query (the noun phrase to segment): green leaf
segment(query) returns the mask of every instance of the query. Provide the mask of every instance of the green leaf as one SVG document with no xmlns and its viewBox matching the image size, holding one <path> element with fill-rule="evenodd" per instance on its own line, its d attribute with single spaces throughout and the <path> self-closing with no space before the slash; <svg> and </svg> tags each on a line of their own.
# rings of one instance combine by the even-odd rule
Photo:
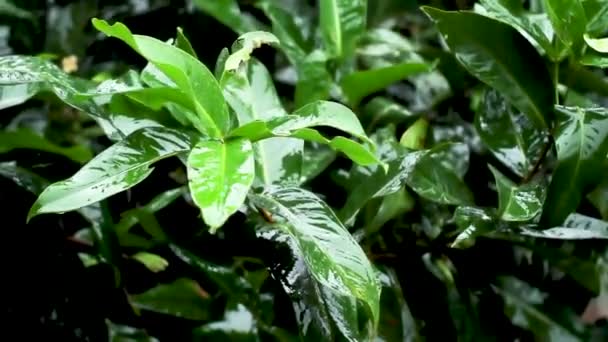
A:
<svg viewBox="0 0 608 342">
<path fill-rule="evenodd" d="M 525 235 L 541 238 L 573 240 L 590 239 L 608 239 L 608 222 L 589 217 L 574 213 L 576 214 L 570 214 L 566 220 L 559 226 L 544 230 L 523 229 L 521 233 Z"/>
<path fill-rule="evenodd" d="M 453 219 L 460 231 L 452 243 L 450 247 L 462 249 L 468 248 L 475 244 L 475 241 L 477 237 L 485 235 L 498 229 L 494 217 L 489 211 L 484 209 L 465 206 L 457 207 L 453 215 Z"/>
<path fill-rule="evenodd" d="M 536 182 L 532 182 L 521 186 L 518 186 L 493 167 L 489 166 L 496 180 L 496 185 L 499 198 L 499 206 L 498 213 L 501 219 L 507 221 L 528 221 L 534 218 L 541 213 L 546 189 L 543 185 Z"/>
<path fill-rule="evenodd" d="M 583 36 L 586 32 L 587 22 L 585 10 L 580 0 L 543 0 L 544 7 L 547 14 L 557 35 L 566 46 L 571 49 L 576 56 L 581 52 L 583 45 Z"/>
<path fill-rule="evenodd" d="M 252 15 L 246 12 L 241 12 L 239 5 L 237 0 L 215 0 L 211 1 L 207 0 L 194 0 L 193 4 L 239 34 L 243 34 L 247 32 L 263 29 L 263 25 Z"/>
<path fill-rule="evenodd" d="M 382 309 L 380 317 L 380 322 L 378 336 L 385 341 L 418 341 L 421 339 L 416 322 L 406 302 L 400 282 L 396 271 L 390 268 L 382 267 L 381 280 L 383 288 L 381 299 L 381 305 Z"/>
<path fill-rule="evenodd" d="M 326 65 L 328 61 L 327 55 L 322 51 L 317 49 L 305 56 L 303 60 L 296 65 L 297 75 L 297 80 L 295 94 L 295 106 L 298 108 L 313 102 L 323 100 L 329 99 L 331 90 L 333 85 L 333 81 L 331 76 L 327 69 Z"/>
<path fill-rule="evenodd" d="M 10 16 L 22 19 L 26 19 L 33 20 L 34 18 L 33 14 L 12 4 L 10 0 L 0 0 L 0 15 Z"/>
<path fill-rule="evenodd" d="M 500 277 L 498 286 L 493 286 L 495 291 L 503 298 L 505 315 L 510 318 L 511 322 L 515 325 L 532 332 L 535 340 L 583 341 L 581 334 L 582 327 L 575 313 L 569 310 L 551 305 L 547 294 L 514 277 Z"/>
<path fill-rule="evenodd" d="M 523 113 L 516 111 L 496 90 L 490 90 L 485 93 L 480 107 L 477 111 L 475 117 L 475 128 L 485 146 L 492 152 L 497 159 L 519 176 L 524 177 L 533 169 L 536 162 L 541 158 L 545 145 L 549 143 L 547 133 L 536 129 L 527 117 Z"/>
<path fill-rule="evenodd" d="M 185 35 L 182 28 L 178 27 L 177 29 L 177 33 L 175 41 L 175 46 L 182 50 L 186 52 L 195 58 L 198 59 L 197 55 L 195 51 L 187 37 Z"/>
<path fill-rule="evenodd" d="M 326 50 L 330 56 L 340 59 L 349 58 L 353 55 L 359 38 L 363 34 L 366 27 L 367 5 L 367 1 L 361 0 L 320 0 L 319 7 L 320 12 L 319 17 L 323 41 L 325 45 Z"/>
<path fill-rule="evenodd" d="M 16 161 L 12 161 L 8 162 L 0 162 L 0 176 L 4 177 L 11 180 L 18 185 L 35 195 L 38 195 L 48 186 L 49 182 L 40 176 L 24 168 L 17 165 Z"/>
<path fill-rule="evenodd" d="M 69 179 L 52 184 L 41 194 L 30 210 L 28 219 L 43 213 L 60 213 L 80 208 L 102 200 L 134 186 L 149 176 L 152 171 L 149 166 L 155 162 L 190 150 L 192 142 L 188 135 L 170 129 L 157 127 L 137 131 L 125 139 L 111 146 L 98 155 Z"/>
<path fill-rule="evenodd" d="M 193 320 L 205 320 L 209 318 L 210 303 L 209 296 L 200 286 L 198 283 L 190 279 L 180 278 L 171 283 L 159 285 L 141 294 L 131 295 L 131 301 L 134 306 L 141 309 L 178 317 Z"/>
<path fill-rule="evenodd" d="M 426 118 L 420 118 L 413 123 L 402 135 L 399 142 L 403 146 L 415 150 L 423 149 L 425 144 L 429 123 Z"/>
<path fill-rule="evenodd" d="M 230 136 L 247 138 L 255 142 L 264 139 L 275 137 L 294 137 L 320 143 L 327 144 L 336 150 L 343 152 L 357 163 L 369 164 L 377 162 L 373 154 L 360 144 L 340 136 L 330 139 L 325 138 L 320 133 L 308 127 L 325 126 L 341 130 L 361 139 L 373 147 L 373 145 L 365 133 L 355 114 L 348 108 L 335 102 L 317 101 L 299 109 L 290 115 L 279 117 L 265 121 L 257 120 L 241 126 L 231 132 Z"/>
<path fill-rule="evenodd" d="M 604 220 L 608 219 L 608 180 L 605 179 L 591 192 L 587 195 L 587 199 L 592 203 L 599 212 Z"/>
<path fill-rule="evenodd" d="M 255 205 L 266 210 L 276 219 L 277 227 L 290 235 L 307 265 L 314 278 L 322 284 L 338 294 L 356 298 L 366 303 L 375 326 L 377 326 L 379 314 L 380 285 L 373 269 L 364 252 L 333 212 L 325 203 L 312 193 L 299 188 L 288 188 L 270 187 L 260 194 L 252 194 L 251 199 Z"/>
<path fill-rule="evenodd" d="M 375 69 L 354 72 L 344 77 L 341 81 L 340 85 L 350 105 L 356 107 L 364 97 L 381 90 L 396 82 L 417 74 L 430 71 L 435 67 L 435 64 L 429 64 L 421 62 L 405 62 L 403 63 Z"/>
<path fill-rule="evenodd" d="M 232 72 L 238 69 L 241 64 L 249 60 L 254 49 L 259 48 L 261 45 L 266 44 L 272 45 L 279 44 L 279 40 L 272 33 L 261 31 L 256 31 L 254 32 L 249 32 L 242 35 L 236 40 L 232 47 L 232 52 L 225 61 L 224 72 Z"/>
<path fill-rule="evenodd" d="M 155 338 L 149 336 L 147 332 L 143 329 L 138 329 L 130 326 L 114 324 L 108 320 L 106 320 L 108 327 L 108 332 L 109 342 L 159 342 L 159 340 Z"/>
<path fill-rule="evenodd" d="M 133 35 L 125 25 L 121 23 L 110 25 L 103 20 L 93 19 L 93 25 L 100 31 L 111 37 L 115 37 L 123 41 L 154 65 L 176 84 L 181 91 L 188 95 L 190 101 L 197 114 L 200 121 L 210 137 L 221 137 L 231 129 L 232 121 L 220 88 L 212 73 L 199 61 L 184 51 L 154 38 L 140 35 Z"/>
<path fill-rule="evenodd" d="M 596 51 L 599 52 L 604 53 L 608 53 L 608 38 L 605 38 L 597 39 L 589 37 L 589 35 L 585 34 L 584 37 L 585 42 L 592 48 Z"/>
<path fill-rule="evenodd" d="M 251 311 L 241 303 L 229 304 L 224 313 L 224 319 L 208 323 L 193 330 L 192 334 L 195 340 L 204 341 L 216 341 L 255 342 L 259 341 L 257 325 L 256 319 Z"/>
<path fill-rule="evenodd" d="M 516 30 L 505 24 L 477 14 L 468 12 L 448 12 L 428 7 L 423 7 L 424 11 L 432 18 L 455 57 L 469 72 L 482 81 L 501 92 L 514 106 L 527 115 L 532 123 L 540 128 L 547 128 L 554 102 L 554 85 L 542 59 L 532 46 Z"/>
<path fill-rule="evenodd" d="M 237 211 L 244 202 L 255 176 L 254 156 L 251 142 L 245 139 L 235 139 L 224 142 L 205 140 L 198 143 L 189 154 L 187 163 L 188 169 L 189 188 L 194 201 L 201 210 L 204 221 L 209 226 L 212 233 L 219 229 L 231 215 Z"/>
<path fill-rule="evenodd" d="M 0 110 L 21 104 L 28 100 L 41 90 L 40 84 L 34 83 L 30 84 L 20 84 L 0 87 Z"/>
<path fill-rule="evenodd" d="M 592 35 L 603 34 L 608 30 L 608 3 L 602 0 L 587 0 L 582 2 L 585 9 L 587 20 L 588 18 L 586 32 Z"/>
<path fill-rule="evenodd" d="M 603 169 L 603 162 L 608 152 L 608 114 L 605 109 L 597 108 L 578 108 L 557 106 L 556 111 L 558 115 L 557 128 L 555 135 L 556 141 L 558 164 L 553 173 L 544 206 L 541 222 L 547 226 L 555 226 L 561 224 L 568 215 L 576 210 L 584 193 L 600 181 Z"/>
<path fill-rule="evenodd" d="M 367 224 L 365 229 L 368 234 L 376 232 L 382 228 L 389 221 L 401 215 L 411 211 L 414 207 L 415 201 L 406 189 L 402 188 L 396 192 L 388 195 L 383 198 L 377 210 L 374 214 L 372 220 Z"/>
<path fill-rule="evenodd" d="M 92 154 L 89 148 L 83 145 L 79 145 L 68 147 L 63 147 L 55 144 L 27 128 L 23 128 L 15 131 L 6 131 L 0 132 L 0 153 L 5 153 L 11 150 L 20 148 L 27 149 L 31 149 L 59 154 L 71 159 L 79 163 L 84 163 L 92 158 Z"/>
<path fill-rule="evenodd" d="M 300 183 L 303 184 L 313 179 L 329 167 L 336 158 L 336 152 L 327 146 L 322 144 L 312 143 L 309 147 L 305 148 L 302 158 L 302 166 Z"/>
<path fill-rule="evenodd" d="M 548 55 L 551 60 L 555 62 L 560 60 L 565 57 L 565 52 L 560 51 L 552 42 L 554 33 L 546 29 L 545 21 L 549 21 L 547 14 L 536 14 L 534 15 L 526 14 L 522 3 L 505 0 L 480 0 L 484 10 L 479 13 L 507 24 L 522 32 L 526 32 L 524 36 L 537 45 Z"/>
<path fill-rule="evenodd" d="M 608 57 L 594 53 L 587 52 L 580 60 L 580 63 L 587 66 L 596 67 L 604 69 L 604 68 L 608 68 Z"/>
</svg>

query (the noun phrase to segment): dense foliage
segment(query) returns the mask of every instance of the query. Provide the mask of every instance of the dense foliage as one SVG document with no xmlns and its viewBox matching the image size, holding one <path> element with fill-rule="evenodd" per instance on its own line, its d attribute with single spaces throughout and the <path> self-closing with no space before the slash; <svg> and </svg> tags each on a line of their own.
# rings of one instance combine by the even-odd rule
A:
<svg viewBox="0 0 608 342">
<path fill-rule="evenodd" d="M 608 2 L 597 0 L 366 1 L 362 0 L 20 1 L 0 0 L 0 192 L 10 288 L 7 297 L 8 327 L 25 338 L 37 332 L 63 340 L 120 341 L 190 340 L 445 341 L 600 341 L 608 339 L 608 220 L 608 109 L 608 81 L 603 70 L 608 63 Z"/>
</svg>

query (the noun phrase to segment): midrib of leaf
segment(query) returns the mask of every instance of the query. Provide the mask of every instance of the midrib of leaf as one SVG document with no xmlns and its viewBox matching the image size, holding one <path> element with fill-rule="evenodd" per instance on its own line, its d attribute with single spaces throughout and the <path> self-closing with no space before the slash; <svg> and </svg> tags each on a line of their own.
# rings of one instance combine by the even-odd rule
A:
<svg viewBox="0 0 608 342">
<path fill-rule="evenodd" d="M 498 57 L 491 52 L 493 51 L 480 44 L 479 44 L 473 40 L 470 40 L 474 45 L 479 47 L 491 56 L 494 56 L 494 60 L 497 65 L 505 74 L 507 78 L 513 82 L 528 101 L 531 104 L 535 111 L 534 115 L 540 118 L 540 122 L 542 122 L 545 129 L 547 126 L 545 120 L 540 110 L 536 105 L 536 104 L 522 86 L 508 71 L 508 69 L 506 66 L 507 63 L 503 63 Z"/>
</svg>

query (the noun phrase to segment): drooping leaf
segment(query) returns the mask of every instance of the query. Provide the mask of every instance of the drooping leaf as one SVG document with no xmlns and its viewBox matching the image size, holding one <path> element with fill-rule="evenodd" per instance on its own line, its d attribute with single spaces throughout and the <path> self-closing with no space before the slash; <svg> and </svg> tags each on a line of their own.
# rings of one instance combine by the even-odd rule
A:
<svg viewBox="0 0 608 342">
<path fill-rule="evenodd" d="M 536 162 L 540 159 L 548 139 L 546 132 L 537 130 L 523 113 L 517 112 L 496 90 L 490 90 L 485 93 L 480 107 L 477 111 L 475 118 L 475 128 L 486 147 L 490 149 L 496 158 L 519 176 L 524 177 L 532 170 Z"/>
<path fill-rule="evenodd" d="M 315 195 L 305 190 L 298 188 L 289 188 L 269 187 L 263 193 L 251 195 L 251 199 L 256 206 L 264 209 L 271 213 L 278 223 L 277 227 L 281 229 L 290 235 L 315 279 L 339 295 L 356 298 L 365 303 L 374 322 L 373 327 L 377 326 L 379 314 L 380 285 L 373 269 L 365 254 L 361 248 L 329 207 Z"/>
<path fill-rule="evenodd" d="M 180 278 L 173 282 L 168 284 L 161 284 L 143 293 L 131 296 L 131 301 L 133 305 L 140 309 L 156 312 L 192 320 L 204 320 L 209 318 L 209 305 L 210 307 L 209 295 L 202 289 L 198 283 L 192 280 L 184 278 Z"/>
<path fill-rule="evenodd" d="M 547 14 L 557 35 L 566 46 L 570 48 L 575 55 L 579 54 L 583 45 L 583 36 L 586 31 L 587 22 L 585 10 L 580 0 L 543 0 L 544 7 Z"/>
<path fill-rule="evenodd" d="M 204 140 L 195 145 L 188 157 L 188 171 L 189 187 L 194 201 L 201 210 L 204 221 L 210 228 L 213 233 L 222 226 L 228 218 L 240 208 L 245 199 L 254 179 L 255 173 L 253 150 L 251 142 L 245 139 L 235 139 L 222 142 L 211 140 Z"/>
<path fill-rule="evenodd" d="M 319 11 L 321 31 L 326 50 L 330 56 L 337 58 L 350 58 L 354 53 L 357 41 L 363 33 L 366 27 L 367 5 L 367 1 L 361 0 L 321 0 L 319 4 Z"/>
<path fill-rule="evenodd" d="M 232 52 L 225 61 L 224 72 L 233 72 L 237 70 L 241 64 L 246 62 L 249 60 L 254 49 L 258 48 L 264 44 L 275 45 L 279 44 L 279 41 L 276 36 L 268 32 L 262 31 L 256 31 L 252 32 L 249 32 L 242 35 L 236 40 L 232 47 Z"/>
<path fill-rule="evenodd" d="M 346 76 L 342 79 L 340 84 L 343 91 L 351 106 L 356 107 L 364 97 L 373 93 L 381 90 L 394 83 L 414 75 L 432 70 L 435 64 L 430 64 L 419 62 L 405 62 L 400 64 L 380 68 L 354 72 Z"/>
<path fill-rule="evenodd" d="M 605 109 L 597 108 L 577 108 L 557 106 L 556 111 L 558 115 L 558 124 L 556 134 L 556 141 L 558 164 L 553 173 L 543 210 L 542 221 L 548 227 L 560 225 L 568 215 L 576 210 L 584 193 L 591 187 L 600 182 L 603 169 L 603 162 L 608 152 L 608 114 Z"/>
<path fill-rule="evenodd" d="M 149 166 L 158 160 L 170 157 L 190 150 L 192 142 L 188 135 L 170 129 L 157 127 L 140 130 L 105 150 L 88 163 L 69 179 L 52 184 L 41 194 L 30 210 L 29 218 L 42 213 L 60 213 L 80 208 L 99 201 L 134 186 L 149 176 L 152 171 Z"/>
<path fill-rule="evenodd" d="M 194 0 L 193 3 L 198 7 L 215 18 L 219 21 L 239 34 L 243 34 L 247 32 L 259 30 L 264 28 L 262 24 L 252 15 L 246 12 L 241 11 L 237 0 L 215 0 L 211 1 L 207 0 Z"/>
<path fill-rule="evenodd" d="M 100 31 L 109 36 L 118 38 L 124 42 L 154 65 L 176 84 L 179 89 L 188 95 L 190 101 L 208 135 L 212 137 L 220 137 L 229 131 L 233 123 L 219 85 L 209 70 L 198 60 L 184 51 L 161 41 L 147 36 L 133 35 L 126 26 L 121 23 L 110 25 L 103 20 L 93 19 L 93 25 Z"/>
<path fill-rule="evenodd" d="M 11 150 L 20 148 L 38 150 L 62 155 L 79 163 L 84 163 L 92 158 L 92 153 L 85 145 L 79 145 L 68 147 L 62 147 L 50 141 L 30 130 L 26 128 L 13 131 L 6 131 L 0 132 L 0 153 L 5 153 Z"/>
<path fill-rule="evenodd" d="M 469 72 L 482 81 L 501 92 L 513 105 L 528 116 L 531 122 L 539 128 L 546 128 L 550 120 L 554 102 L 554 85 L 542 59 L 533 47 L 514 29 L 506 24 L 494 20 L 475 13 L 465 12 L 447 12 L 428 7 L 422 8 L 434 21 L 455 57 Z"/>
<path fill-rule="evenodd" d="M 545 194 L 545 186 L 539 182 L 533 182 L 518 186 L 506 177 L 495 168 L 491 166 L 489 167 L 495 178 L 499 199 L 499 205 L 498 214 L 500 218 L 506 221 L 528 221 L 534 218 L 541 213 Z"/>
</svg>

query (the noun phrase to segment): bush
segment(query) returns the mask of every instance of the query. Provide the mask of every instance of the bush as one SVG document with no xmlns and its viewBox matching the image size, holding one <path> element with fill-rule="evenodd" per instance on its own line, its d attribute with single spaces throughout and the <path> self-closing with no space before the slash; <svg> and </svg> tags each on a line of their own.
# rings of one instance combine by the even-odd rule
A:
<svg viewBox="0 0 608 342">
<path fill-rule="evenodd" d="M 0 15 L 7 17 L 0 45 L 0 108 L 4 110 L 0 141 L 3 208 L 20 208 L 7 212 L 8 248 L 4 258 L 20 259 L 9 273 L 41 276 L 50 284 L 47 295 L 33 298 L 32 310 L 17 307 L 32 290 L 23 288 L 8 306 L 12 322 L 42 327 L 45 335 L 65 340 L 347 340 L 351 341 L 484 340 L 605 340 L 608 311 L 608 253 L 608 183 L 602 178 L 608 153 L 608 84 L 602 69 L 607 66 L 608 5 L 600 1 L 522 1 L 482 0 L 474 4 L 433 1 L 430 6 L 412 1 L 217 1 L 195 0 L 190 2 L 156 1 L 150 6 L 69 1 L 41 7 L 36 1 L 0 4 Z M 46 274 L 46 267 L 62 272 Z"/>
</svg>

